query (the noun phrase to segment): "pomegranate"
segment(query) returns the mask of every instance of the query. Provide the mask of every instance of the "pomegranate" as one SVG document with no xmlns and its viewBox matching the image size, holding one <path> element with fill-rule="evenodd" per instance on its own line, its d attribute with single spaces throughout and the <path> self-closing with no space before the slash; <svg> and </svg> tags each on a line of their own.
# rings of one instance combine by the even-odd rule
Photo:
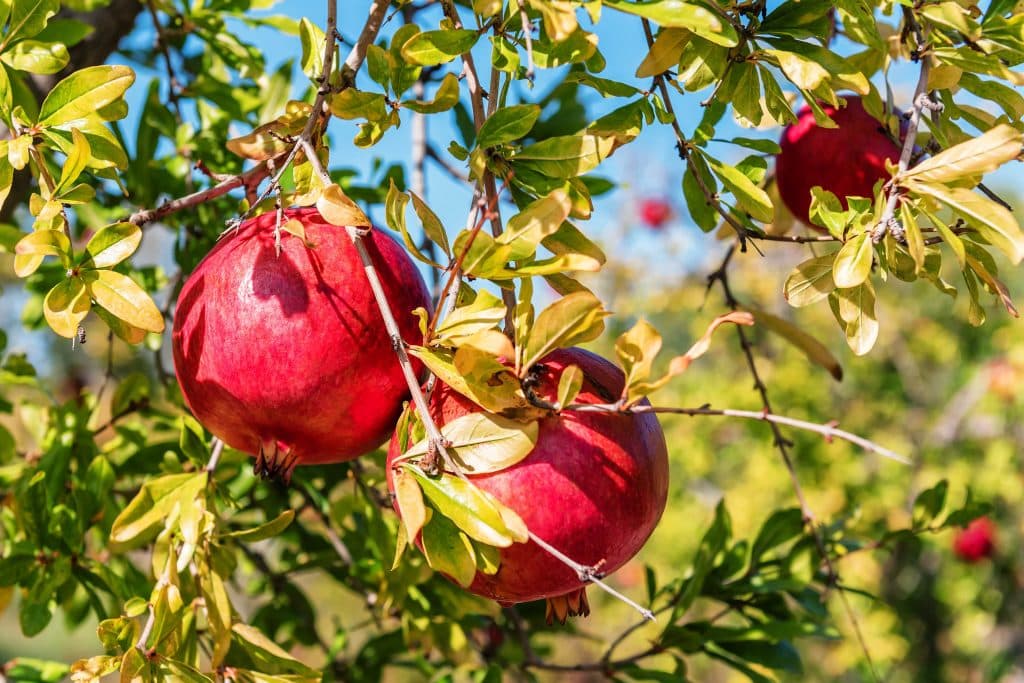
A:
<svg viewBox="0 0 1024 683">
<path fill-rule="evenodd" d="M 610 413 L 566 411 L 541 418 L 536 446 L 522 461 L 501 471 L 469 477 L 473 483 L 519 514 L 532 533 L 579 563 L 596 567 L 602 575 L 615 571 L 638 552 L 657 525 L 666 503 L 668 478 L 667 448 L 656 414 L 623 415 Z M 505 604 L 549 599 L 549 618 L 589 613 L 583 582 L 575 571 L 531 541 L 500 549 L 501 565 L 494 576 L 477 572 L 469 591 Z M 606 360 L 580 348 L 556 350 L 535 367 L 537 397 L 554 402 L 560 374 L 568 365 L 577 365 L 586 376 L 576 403 L 611 403 L 618 399 L 625 383 L 622 371 Z M 439 381 L 431 397 L 430 410 L 439 426 L 481 408 Z M 397 435 L 392 440 L 388 456 L 389 485 L 393 490 L 391 462 L 401 454 Z"/>
<path fill-rule="evenodd" d="M 964 529 L 957 533 L 954 539 L 953 550 L 957 557 L 966 563 L 974 563 L 993 556 L 995 552 L 995 526 L 990 518 L 983 516 L 974 520 Z"/>
<path fill-rule="evenodd" d="M 389 436 L 409 391 L 356 250 L 344 228 L 326 223 L 315 209 L 286 210 L 284 220 L 297 219 L 304 228 L 306 240 L 282 232 L 278 255 L 275 242 L 276 213 L 271 212 L 246 221 L 216 244 L 186 281 L 176 307 L 172 339 L 176 375 L 186 402 L 198 420 L 230 446 L 258 456 L 257 472 L 287 479 L 295 464 L 315 464 L 349 460 L 378 446 Z M 428 289 L 412 261 L 395 240 L 375 229 L 364 241 L 377 270 L 404 340 L 417 343 L 422 340 L 413 308 L 430 308 Z"/>
<path fill-rule="evenodd" d="M 639 209 L 640 217 L 644 224 L 653 229 L 660 229 L 667 221 L 671 219 L 674 213 L 671 205 L 663 199 L 657 198 L 645 198 L 640 202 Z"/>
<path fill-rule="evenodd" d="M 871 197 L 876 181 L 890 177 L 885 167 L 886 160 L 897 161 L 902 150 L 887 134 L 883 125 L 866 111 L 859 97 L 846 96 L 846 107 L 839 109 L 826 104 L 822 106 L 839 128 L 824 128 L 817 125 L 810 107 L 805 105 L 798 113 L 798 122 L 786 127 L 780 141 L 781 151 L 776 158 L 776 176 L 779 192 L 787 208 L 800 220 L 810 225 L 811 188 L 818 186 L 836 195 L 845 207 L 847 196 Z"/>
</svg>

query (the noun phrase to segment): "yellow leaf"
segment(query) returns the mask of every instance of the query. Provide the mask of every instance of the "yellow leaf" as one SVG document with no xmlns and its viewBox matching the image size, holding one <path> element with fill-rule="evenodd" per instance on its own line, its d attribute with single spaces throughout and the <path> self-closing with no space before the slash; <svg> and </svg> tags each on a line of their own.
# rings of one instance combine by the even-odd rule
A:
<svg viewBox="0 0 1024 683">
<path fill-rule="evenodd" d="M 77 333 L 78 327 L 91 308 L 91 303 L 87 295 L 85 286 L 81 279 L 76 277 L 62 281 L 52 288 L 44 298 L 43 307 L 44 316 L 51 328 L 59 335 L 68 338 L 73 338 Z"/>
<path fill-rule="evenodd" d="M 83 272 L 83 278 L 92 298 L 97 304 L 117 318 L 133 326 L 147 331 L 161 333 L 164 329 L 164 318 L 147 293 L 133 280 L 127 276 L 110 270 L 92 270 Z"/>
<path fill-rule="evenodd" d="M 943 151 L 908 170 L 901 176 L 901 180 L 907 179 L 919 182 L 936 183 L 945 183 L 967 177 L 979 176 L 992 171 L 1020 155 L 1024 144 L 1024 135 L 1009 125 L 1002 124 L 995 127 L 976 138 L 963 142 Z"/>
<path fill-rule="evenodd" d="M 692 32 L 681 28 L 663 28 L 652 45 L 649 52 L 637 69 L 635 75 L 639 78 L 646 78 L 659 75 L 678 64 L 684 47 L 689 41 Z"/>
<path fill-rule="evenodd" d="M 333 183 L 325 188 L 316 203 L 317 208 L 321 215 L 327 222 L 337 226 L 368 227 L 373 226 L 365 213 L 349 198 L 337 184 Z"/>
</svg>

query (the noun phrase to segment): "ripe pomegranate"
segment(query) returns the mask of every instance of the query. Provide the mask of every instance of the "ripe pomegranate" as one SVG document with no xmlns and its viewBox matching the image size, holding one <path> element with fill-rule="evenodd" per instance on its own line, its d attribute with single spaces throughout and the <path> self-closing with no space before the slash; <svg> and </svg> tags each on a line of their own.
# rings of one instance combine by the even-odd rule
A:
<svg viewBox="0 0 1024 683">
<path fill-rule="evenodd" d="M 985 558 L 993 557 L 995 550 L 995 526 L 991 519 L 983 516 L 974 520 L 964 529 L 956 534 L 953 546 L 954 552 L 958 558 L 967 563 L 975 563 Z"/>
<path fill-rule="evenodd" d="M 672 217 L 674 213 L 671 205 L 663 199 L 657 198 L 646 198 L 640 201 L 639 210 L 640 217 L 644 224 L 653 229 L 660 229 Z"/>
<path fill-rule="evenodd" d="M 519 514 L 533 534 L 578 562 L 597 567 L 603 575 L 615 571 L 639 551 L 656 526 L 666 505 L 668 474 L 666 442 L 655 414 L 630 415 L 568 411 L 541 418 L 536 446 L 522 461 L 502 471 L 469 477 L 477 485 Z M 489 576 L 478 571 L 469 591 L 505 604 L 549 599 L 549 618 L 589 613 L 583 582 L 575 572 L 532 541 L 501 549 L 501 564 L 496 574 Z M 556 350 L 535 367 L 537 397 L 554 402 L 560 374 L 568 365 L 578 365 L 586 379 L 576 403 L 613 403 L 620 395 L 625 381 L 621 370 L 603 358 L 580 348 Z M 430 410 L 439 426 L 481 408 L 439 381 L 431 397 Z M 397 435 L 392 440 L 388 456 L 389 485 L 393 491 L 391 463 L 401 454 Z"/>
<path fill-rule="evenodd" d="M 409 391 L 356 250 L 344 228 L 326 223 L 315 209 L 286 210 L 284 220 L 297 219 L 304 227 L 306 240 L 282 233 L 279 254 L 275 250 L 276 215 L 272 212 L 247 220 L 216 244 L 196 268 L 183 287 L 176 308 L 172 339 L 176 374 L 186 402 L 198 420 L 230 446 L 258 456 L 257 472 L 287 479 L 294 464 L 314 464 L 349 460 L 381 444 L 389 436 Z M 422 341 L 413 308 L 430 306 L 428 290 L 415 265 L 394 239 L 374 229 L 364 242 L 376 266 L 393 313 L 407 342 Z"/>
<path fill-rule="evenodd" d="M 875 182 L 890 177 L 885 167 L 886 160 L 897 161 L 901 153 L 900 147 L 890 139 L 883 125 L 866 111 L 859 97 L 846 96 L 846 107 L 839 109 L 826 104 L 822 106 L 839 128 L 822 128 L 816 124 L 810 106 L 804 106 L 798 113 L 798 122 L 786 127 L 780 141 L 781 152 L 777 155 L 775 172 L 779 191 L 785 205 L 799 219 L 810 226 L 811 189 L 817 185 L 835 194 L 846 207 L 846 196 L 872 197 Z"/>
</svg>

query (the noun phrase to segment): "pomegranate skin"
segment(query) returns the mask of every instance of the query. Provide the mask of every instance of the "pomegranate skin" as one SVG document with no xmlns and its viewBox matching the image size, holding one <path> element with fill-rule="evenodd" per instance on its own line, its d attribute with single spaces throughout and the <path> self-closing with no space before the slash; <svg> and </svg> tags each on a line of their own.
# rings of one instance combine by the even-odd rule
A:
<svg viewBox="0 0 1024 683">
<path fill-rule="evenodd" d="M 823 108 L 839 127 L 828 129 L 817 126 L 810 106 L 804 106 L 798 113 L 798 122 L 785 128 L 780 141 L 781 152 L 777 155 L 775 169 L 779 192 L 787 208 L 800 220 L 811 226 L 809 215 L 812 187 L 819 186 L 835 194 L 846 208 L 848 196 L 872 197 L 875 182 L 890 177 L 885 167 L 886 160 L 898 161 L 902 150 L 887 135 L 882 124 L 865 110 L 859 97 L 845 96 L 846 107 L 840 109 L 824 104 Z"/>
<path fill-rule="evenodd" d="M 537 444 L 526 458 L 509 468 L 490 474 L 471 476 L 473 482 L 519 514 L 532 533 L 575 560 L 609 574 L 622 566 L 640 550 L 660 520 L 666 504 L 668 483 L 667 446 L 656 414 L 623 415 L 569 411 L 541 419 Z M 505 604 L 562 596 L 585 587 L 575 572 L 532 541 L 502 548 L 500 569 L 493 577 L 477 572 L 469 591 Z M 576 403 L 613 403 L 620 395 L 625 381 L 621 370 L 603 358 L 580 348 L 557 350 L 541 361 L 541 381 L 537 394 L 554 401 L 561 370 L 574 363 L 584 371 L 585 381 Z M 434 419 L 441 425 L 481 408 L 439 381 L 432 396 L 430 406 Z M 388 450 L 388 479 L 391 487 L 391 463 L 400 453 L 397 435 Z"/>
<path fill-rule="evenodd" d="M 344 228 L 327 224 L 315 209 L 286 210 L 284 219 L 295 218 L 304 225 L 308 247 L 301 239 L 282 232 L 280 255 L 275 254 L 275 213 L 271 212 L 246 221 L 216 244 L 186 281 L 176 307 L 172 339 L 175 370 L 185 401 L 198 420 L 230 446 L 255 455 L 263 449 L 288 453 L 292 463 L 313 464 L 350 460 L 380 445 L 390 434 L 409 392 L 356 250 Z M 415 265 L 394 239 L 374 229 L 364 242 L 374 262 L 404 340 L 417 344 L 422 340 L 412 309 L 421 306 L 430 310 L 429 292 Z"/>
<path fill-rule="evenodd" d="M 979 562 L 984 559 L 994 556 L 996 548 L 995 538 L 996 534 L 996 528 L 991 518 L 983 516 L 971 521 L 967 527 L 956 534 L 953 546 L 954 552 L 958 558 L 964 562 L 971 564 Z"/>
</svg>

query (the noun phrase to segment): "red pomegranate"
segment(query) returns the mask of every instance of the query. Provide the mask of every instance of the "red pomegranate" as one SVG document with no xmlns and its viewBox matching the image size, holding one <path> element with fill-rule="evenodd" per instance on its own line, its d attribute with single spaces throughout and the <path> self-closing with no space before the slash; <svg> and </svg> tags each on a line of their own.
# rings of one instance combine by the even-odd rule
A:
<svg viewBox="0 0 1024 683">
<path fill-rule="evenodd" d="M 597 567 L 603 574 L 617 570 L 639 551 L 656 526 L 667 502 L 668 468 L 666 442 L 655 414 L 624 415 L 607 413 L 567 411 L 542 418 L 536 445 L 527 457 L 503 471 L 470 477 L 473 482 L 519 514 L 533 534 L 578 562 Z M 549 608 L 562 621 L 567 614 L 584 614 L 588 612 L 583 583 L 575 572 L 532 541 L 501 549 L 501 563 L 496 575 L 477 573 L 469 591 L 505 604 L 549 598 Z M 585 381 L 576 403 L 611 403 L 618 399 L 624 386 L 624 373 L 606 359 L 579 348 L 556 350 L 535 367 L 539 381 L 537 396 L 554 402 L 559 379 L 564 368 L 576 364 L 584 373 Z M 439 426 L 481 408 L 439 381 L 431 397 L 431 411 Z M 398 437 L 394 437 L 388 455 L 389 466 L 400 453 Z M 388 467 L 389 485 L 393 471 Z"/>
<path fill-rule="evenodd" d="M 845 96 L 846 106 L 840 109 L 827 105 L 822 106 L 839 128 L 824 128 L 817 125 L 810 107 L 805 105 L 798 113 L 798 122 L 786 127 L 780 141 L 781 152 L 777 155 L 775 171 L 779 192 L 786 206 L 801 221 L 810 225 L 811 188 L 818 186 L 833 193 L 846 205 L 846 196 L 872 197 L 875 182 L 890 177 L 885 167 L 886 160 L 897 161 L 901 153 L 899 146 L 891 140 L 882 124 L 865 110 L 859 97 Z"/>
<path fill-rule="evenodd" d="M 282 232 L 279 255 L 275 246 L 276 215 L 272 212 L 246 221 L 220 241 L 199 264 L 182 288 L 174 317 L 173 350 L 176 374 L 186 403 L 202 424 L 232 447 L 259 456 L 256 470 L 288 479 L 292 466 L 349 460 L 380 445 L 390 434 L 409 391 L 362 266 L 345 228 L 327 224 L 315 209 L 286 210 L 284 220 L 297 219 L 304 227 L 306 240 Z M 365 241 L 405 341 L 421 342 L 417 321 L 410 311 L 418 307 L 430 308 L 429 292 L 414 264 L 397 242 L 380 230 L 373 230 Z"/>
<path fill-rule="evenodd" d="M 966 563 L 974 563 L 993 556 L 995 552 L 995 525 L 990 518 L 982 516 L 974 520 L 964 529 L 958 532 L 954 540 L 953 550 L 957 557 Z"/>
<path fill-rule="evenodd" d="M 653 229 L 660 229 L 667 221 L 671 219 L 674 213 L 671 204 L 663 199 L 657 198 L 645 198 L 640 202 L 639 209 L 640 217 L 644 224 Z"/>
</svg>

